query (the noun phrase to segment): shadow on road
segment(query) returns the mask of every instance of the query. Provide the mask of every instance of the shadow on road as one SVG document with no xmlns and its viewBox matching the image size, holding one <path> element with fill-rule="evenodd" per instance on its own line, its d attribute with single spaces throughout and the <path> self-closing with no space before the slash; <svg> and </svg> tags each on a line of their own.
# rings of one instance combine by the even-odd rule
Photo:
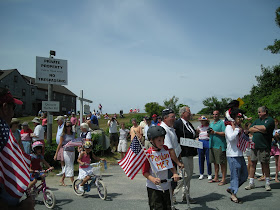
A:
<svg viewBox="0 0 280 210">
<path fill-rule="evenodd" d="M 110 193 L 106 195 L 108 196 L 107 197 L 105 201 L 113 201 L 114 199 L 115 198 L 123 194 L 115 193 Z M 84 195 L 85 198 L 91 198 L 100 199 L 99 195 L 98 194 L 94 194 L 92 195 Z"/>
<path fill-rule="evenodd" d="M 74 201 L 71 199 L 64 199 L 62 200 L 56 200 L 56 204 L 53 209 L 56 210 L 64 209 L 63 208 L 63 206 L 72 202 Z M 36 210 L 36 205 L 40 205 L 44 206 L 45 205 L 43 201 L 36 200 L 35 203 L 35 208 Z"/>
<path fill-rule="evenodd" d="M 215 201 L 223 199 L 225 196 L 224 194 L 213 193 L 203 196 L 200 197 L 195 200 L 197 200 L 197 204 L 201 206 L 199 207 L 191 207 L 192 210 L 195 209 L 203 209 L 212 210 L 216 210 L 216 208 L 211 208 L 207 206 L 207 203 L 211 202 L 215 202 Z M 183 203 L 181 202 L 177 202 L 181 204 Z"/>
<path fill-rule="evenodd" d="M 250 195 L 247 195 L 241 198 L 243 202 L 250 201 L 258 200 L 263 199 L 265 199 L 272 196 L 272 193 L 270 192 L 253 192 L 255 193 L 251 193 Z"/>
</svg>

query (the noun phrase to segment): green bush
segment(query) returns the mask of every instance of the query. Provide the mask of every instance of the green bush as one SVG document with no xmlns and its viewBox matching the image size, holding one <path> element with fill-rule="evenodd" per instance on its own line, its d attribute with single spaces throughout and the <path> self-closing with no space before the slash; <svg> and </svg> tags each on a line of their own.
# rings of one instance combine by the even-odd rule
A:
<svg viewBox="0 0 280 210">
<path fill-rule="evenodd" d="M 55 155 L 57 147 L 57 144 L 47 145 L 46 143 L 45 148 L 45 150 L 44 159 L 47 160 L 45 161 L 51 165 L 49 166 L 58 167 L 60 166 L 60 162 L 58 161 L 56 161 L 53 159 Z"/>
</svg>

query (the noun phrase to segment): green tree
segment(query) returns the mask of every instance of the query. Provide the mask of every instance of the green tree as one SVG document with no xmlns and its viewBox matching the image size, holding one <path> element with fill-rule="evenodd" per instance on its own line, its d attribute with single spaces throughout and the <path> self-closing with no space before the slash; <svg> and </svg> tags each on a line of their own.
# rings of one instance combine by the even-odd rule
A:
<svg viewBox="0 0 280 210">
<path fill-rule="evenodd" d="M 149 114 L 147 115 L 152 116 L 154 114 L 161 115 L 162 111 L 164 108 L 164 107 L 160 105 L 156 102 L 151 102 L 146 104 L 145 105 L 145 111 Z"/>
<path fill-rule="evenodd" d="M 270 53 L 277 54 L 280 52 L 280 40 L 276 39 L 275 38 L 274 43 L 275 44 L 267 46 L 265 49 L 266 50 L 268 50 L 272 52 Z M 280 27 L 280 8 L 279 6 L 276 10 L 275 15 L 276 13 L 276 16 L 275 21 L 277 26 Z"/>
<path fill-rule="evenodd" d="M 175 113 L 178 113 L 178 106 L 176 105 L 179 99 L 179 98 L 174 96 L 168 100 L 166 98 L 163 102 L 166 109 L 167 108 L 174 110 Z"/>
<path fill-rule="evenodd" d="M 280 111 L 279 106 L 277 100 L 279 98 L 280 84 L 280 65 L 275 65 L 277 66 L 269 67 L 265 67 L 261 66 L 261 70 L 262 72 L 260 76 L 256 76 L 257 84 L 258 85 L 253 86 L 250 92 L 250 94 L 244 96 L 243 98 L 244 104 L 241 108 L 245 110 L 247 116 L 251 116 L 255 118 L 257 117 L 257 111 L 258 107 L 265 105 L 269 108 L 270 113 L 274 115 L 279 115 Z"/>
<path fill-rule="evenodd" d="M 197 113 L 202 114 L 209 114 L 213 112 L 214 110 L 218 110 L 221 112 L 219 113 L 224 113 L 226 111 L 226 107 L 228 103 L 233 99 L 229 98 L 223 98 L 219 101 L 217 97 L 213 96 L 208 98 L 207 98 L 204 100 L 203 101 L 204 108 Z"/>
</svg>

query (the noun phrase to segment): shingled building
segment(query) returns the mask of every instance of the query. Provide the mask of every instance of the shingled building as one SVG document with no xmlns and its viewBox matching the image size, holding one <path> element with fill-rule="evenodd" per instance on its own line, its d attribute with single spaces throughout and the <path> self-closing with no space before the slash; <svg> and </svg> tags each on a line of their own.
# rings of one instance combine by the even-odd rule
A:
<svg viewBox="0 0 280 210">
<path fill-rule="evenodd" d="M 33 115 L 31 116 L 37 115 L 42 108 L 42 101 L 48 101 L 48 84 L 43 84 L 35 83 L 35 78 L 34 78 L 20 74 L 17 69 L 11 69 L 9 70 L 0 70 L 0 87 L 4 87 L 10 90 L 10 91 L 14 97 L 19 99 L 24 102 L 22 106 L 17 106 L 15 110 L 15 116 L 26 116 Z M 60 101 L 60 112 L 54 113 L 54 115 L 61 115 L 68 114 L 69 111 L 73 111 L 76 112 L 76 99 L 77 95 L 76 95 L 64 86 L 58 85 L 53 85 L 53 101 Z"/>
</svg>

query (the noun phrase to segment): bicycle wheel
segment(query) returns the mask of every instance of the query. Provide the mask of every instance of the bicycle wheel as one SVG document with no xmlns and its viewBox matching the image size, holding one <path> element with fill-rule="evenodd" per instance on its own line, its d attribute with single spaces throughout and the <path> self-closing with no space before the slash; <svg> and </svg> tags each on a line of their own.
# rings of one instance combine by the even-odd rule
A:
<svg viewBox="0 0 280 210">
<path fill-rule="evenodd" d="M 97 180 L 96 184 L 98 193 L 100 198 L 103 200 L 105 200 L 107 196 L 107 190 L 105 185 L 103 181 L 99 180 Z"/>
<path fill-rule="evenodd" d="M 84 195 L 85 191 L 81 192 L 80 190 L 79 192 L 79 184 L 83 182 L 81 181 L 83 180 L 77 179 L 73 182 L 73 189 L 76 195 L 80 196 Z"/>
<path fill-rule="evenodd" d="M 43 192 L 43 201 L 46 207 L 51 209 L 55 206 L 56 202 L 56 199 L 52 191 L 47 189 L 45 192 L 44 194 Z"/>
</svg>

